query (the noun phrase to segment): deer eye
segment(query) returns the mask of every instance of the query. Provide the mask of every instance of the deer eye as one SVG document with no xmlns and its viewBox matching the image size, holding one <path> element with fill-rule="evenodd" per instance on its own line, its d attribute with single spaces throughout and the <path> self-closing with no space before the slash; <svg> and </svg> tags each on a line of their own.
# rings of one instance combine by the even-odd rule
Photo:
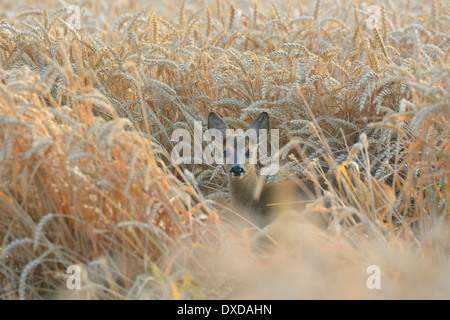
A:
<svg viewBox="0 0 450 320">
<path fill-rule="evenodd" d="M 223 153 L 224 158 L 227 158 L 228 157 L 228 153 L 227 150 L 224 150 Z"/>
<path fill-rule="evenodd" d="M 247 154 L 245 154 L 247 159 L 249 159 L 252 155 L 252 151 L 251 153 L 248 149 L 246 153 Z"/>
</svg>

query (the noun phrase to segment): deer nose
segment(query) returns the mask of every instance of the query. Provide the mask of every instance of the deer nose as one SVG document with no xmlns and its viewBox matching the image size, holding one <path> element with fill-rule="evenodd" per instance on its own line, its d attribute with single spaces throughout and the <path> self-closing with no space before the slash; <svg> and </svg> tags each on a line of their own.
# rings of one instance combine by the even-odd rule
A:
<svg viewBox="0 0 450 320">
<path fill-rule="evenodd" d="M 230 170 L 230 174 L 235 177 L 239 177 L 243 175 L 245 172 L 244 168 L 243 168 L 240 166 L 233 166 Z"/>
</svg>

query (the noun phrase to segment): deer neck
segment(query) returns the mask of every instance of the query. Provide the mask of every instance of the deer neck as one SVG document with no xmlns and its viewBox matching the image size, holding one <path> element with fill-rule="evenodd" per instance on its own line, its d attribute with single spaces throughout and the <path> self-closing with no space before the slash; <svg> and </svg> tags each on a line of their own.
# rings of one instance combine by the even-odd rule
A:
<svg viewBox="0 0 450 320">
<path fill-rule="evenodd" d="M 232 199 L 233 204 L 243 207 L 250 207 L 255 206 L 255 201 L 254 197 L 258 182 L 258 177 L 257 172 L 253 170 L 240 179 L 235 179 L 231 177 L 229 178 L 230 186 L 230 191 Z"/>
</svg>

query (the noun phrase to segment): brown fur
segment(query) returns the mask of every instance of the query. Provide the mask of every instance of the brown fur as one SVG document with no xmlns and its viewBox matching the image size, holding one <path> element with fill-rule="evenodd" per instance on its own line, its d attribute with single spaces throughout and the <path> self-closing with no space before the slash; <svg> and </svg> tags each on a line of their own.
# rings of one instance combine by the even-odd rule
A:
<svg viewBox="0 0 450 320">
<path fill-rule="evenodd" d="M 248 160 L 244 163 L 240 164 L 223 164 L 229 179 L 230 193 L 234 209 L 250 218 L 255 223 L 262 226 L 268 223 L 274 219 L 276 214 L 292 209 L 298 212 L 303 212 L 313 197 L 312 189 L 312 183 L 304 183 L 296 180 L 267 184 L 264 177 L 258 175 L 255 164 L 250 164 Z M 223 135 L 226 136 L 226 130 L 228 127 L 225 122 L 218 117 L 215 113 L 211 112 L 208 121 L 208 128 L 221 130 Z M 249 127 L 257 130 L 262 129 L 269 129 L 269 119 L 267 113 L 264 112 L 257 117 Z M 243 175 L 238 177 L 232 175 L 230 171 L 233 166 L 239 166 L 245 171 Z M 247 142 L 246 147 L 246 151 L 250 148 Z"/>
</svg>

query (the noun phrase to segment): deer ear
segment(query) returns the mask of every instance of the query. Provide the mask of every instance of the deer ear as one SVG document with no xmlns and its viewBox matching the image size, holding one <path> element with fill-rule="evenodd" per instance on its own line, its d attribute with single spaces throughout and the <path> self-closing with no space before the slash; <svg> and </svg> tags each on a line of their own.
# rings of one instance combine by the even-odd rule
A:
<svg viewBox="0 0 450 320">
<path fill-rule="evenodd" d="M 263 112 L 250 124 L 249 128 L 252 129 L 256 130 L 257 134 L 259 134 L 259 130 L 261 129 L 265 130 L 269 130 L 270 123 L 269 120 L 269 116 L 267 112 Z"/>
<path fill-rule="evenodd" d="M 228 129 L 228 125 L 214 112 L 210 112 L 208 118 L 208 129 L 215 129 L 220 130 L 224 138 L 226 135 L 226 130 Z"/>
</svg>

